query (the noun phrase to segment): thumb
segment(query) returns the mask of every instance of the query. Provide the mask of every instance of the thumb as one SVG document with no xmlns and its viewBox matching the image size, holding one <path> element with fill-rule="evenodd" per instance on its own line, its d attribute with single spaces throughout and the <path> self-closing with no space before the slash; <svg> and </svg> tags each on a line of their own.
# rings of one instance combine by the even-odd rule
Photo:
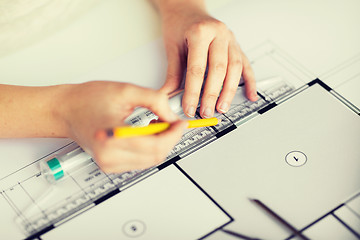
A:
<svg viewBox="0 0 360 240">
<path fill-rule="evenodd" d="M 169 98 L 165 93 L 151 89 L 133 85 L 129 85 L 133 87 L 128 88 L 128 90 L 125 99 L 132 108 L 139 107 L 143 107 L 148 109 L 158 116 L 161 120 L 169 122 L 173 122 L 179 119 L 177 115 L 171 110 L 169 103 Z"/>
</svg>

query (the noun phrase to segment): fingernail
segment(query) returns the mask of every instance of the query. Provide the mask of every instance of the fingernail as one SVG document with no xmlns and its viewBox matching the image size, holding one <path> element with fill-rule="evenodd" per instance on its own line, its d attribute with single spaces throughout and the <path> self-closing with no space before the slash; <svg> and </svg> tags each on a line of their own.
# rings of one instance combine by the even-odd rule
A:
<svg viewBox="0 0 360 240">
<path fill-rule="evenodd" d="M 213 116 L 213 114 L 212 110 L 208 107 L 207 106 L 203 112 L 203 116 L 206 118 L 209 118 Z"/>
<path fill-rule="evenodd" d="M 228 111 L 229 107 L 229 104 L 226 102 L 222 102 L 220 105 L 219 110 L 224 113 Z"/>
<path fill-rule="evenodd" d="M 193 106 L 189 106 L 191 107 L 188 107 L 186 114 L 190 117 L 194 117 L 195 113 L 195 108 Z"/>
</svg>

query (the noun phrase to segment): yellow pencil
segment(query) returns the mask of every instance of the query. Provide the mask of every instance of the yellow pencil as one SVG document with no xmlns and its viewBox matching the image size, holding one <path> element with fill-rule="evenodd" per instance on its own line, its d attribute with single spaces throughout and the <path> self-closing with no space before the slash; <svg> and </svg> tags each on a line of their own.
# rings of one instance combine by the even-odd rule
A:
<svg viewBox="0 0 360 240">
<path fill-rule="evenodd" d="M 165 122 L 161 122 L 159 123 L 153 123 L 143 127 L 130 126 L 124 127 L 117 127 L 113 129 L 107 130 L 108 131 L 106 133 L 107 137 L 113 137 L 122 138 L 140 136 L 150 135 L 154 134 L 159 133 L 166 130 L 170 127 L 170 123 Z M 214 126 L 218 124 L 219 120 L 215 117 L 214 118 L 202 119 L 192 120 L 188 120 L 188 128 L 194 128 L 210 126 Z"/>
</svg>

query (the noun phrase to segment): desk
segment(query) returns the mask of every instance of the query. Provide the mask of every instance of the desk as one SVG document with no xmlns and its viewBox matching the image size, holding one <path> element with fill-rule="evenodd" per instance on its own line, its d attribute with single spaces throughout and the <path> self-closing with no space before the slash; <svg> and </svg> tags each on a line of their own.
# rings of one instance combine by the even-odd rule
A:
<svg viewBox="0 0 360 240">
<path fill-rule="evenodd" d="M 159 87 L 166 71 L 166 61 L 163 47 L 159 37 L 159 20 L 154 10 L 147 1 L 121 1 L 109 0 L 100 3 L 73 23 L 55 34 L 35 44 L 6 56 L 0 58 L 0 77 L 3 83 L 29 85 L 43 85 L 76 82 L 98 79 L 124 80 L 151 87 Z M 237 2 L 238 1 L 209 1 L 209 7 L 216 17 L 228 24 L 235 34 L 245 52 L 249 51 L 269 41 L 284 52 L 308 73 L 309 79 L 318 77 L 345 97 L 360 109 L 360 96 L 357 92 L 360 88 L 360 34 L 358 25 L 360 18 L 358 11 L 360 4 L 356 1 L 339 2 L 335 1 L 266 1 L 262 0 Z M 24 140 L 15 139 L 11 140 L 0 140 L 0 153 L 7 158 L 1 159 L 0 179 L 69 142 L 67 139 L 30 139 Z M 1 238 L 18 239 L 23 236 L 13 223 L 14 213 L 12 209 L 8 210 L 8 203 L 0 197 L 0 207 L 5 210 L 0 221 L 9 231 L 0 233 Z M 144 71 L 134 71 L 140 62 Z M 267 77 L 260 72 L 256 72 L 258 79 Z M 131 16 L 129 8 L 139 13 Z M 131 29 L 126 23 L 133 22 Z M 0 188 L 6 184 L 2 180 Z M 154 61 L 154 57 L 159 61 Z"/>
</svg>

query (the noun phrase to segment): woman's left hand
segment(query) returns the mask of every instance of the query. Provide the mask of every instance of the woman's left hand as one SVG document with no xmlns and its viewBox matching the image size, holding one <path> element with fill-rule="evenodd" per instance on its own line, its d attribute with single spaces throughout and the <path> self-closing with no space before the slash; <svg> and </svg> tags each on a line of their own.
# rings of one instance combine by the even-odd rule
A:
<svg viewBox="0 0 360 240">
<path fill-rule="evenodd" d="M 234 97 L 241 77 L 242 75 L 245 85 L 247 98 L 252 101 L 257 101 L 257 95 L 254 74 L 251 68 L 249 61 L 242 51 L 233 34 L 225 24 L 212 17 L 204 10 L 206 8 L 197 0 L 195 1 L 170 1 L 173 5 L 169 7 L 170 3 L 160 6 L 160 11 L 162 15 L 164 40 L 168 59 L 167 78 L 162 90 L 169 93 L 178 89 L 181 85 L 185 69 L 186 69 L 185 90 L 182 102 L 184 113 L 190 117 L 193 117 L 197 108 L 201 90 L 203 88 L 200 111 L 200 115 L 205 118 L 213 117 L 215 107 L 218 112 L 224 113 L 227 112 Z M 204 83 L 204 76 L 207 66 L 208 70 L 207 78 Z"/>
</svg>

